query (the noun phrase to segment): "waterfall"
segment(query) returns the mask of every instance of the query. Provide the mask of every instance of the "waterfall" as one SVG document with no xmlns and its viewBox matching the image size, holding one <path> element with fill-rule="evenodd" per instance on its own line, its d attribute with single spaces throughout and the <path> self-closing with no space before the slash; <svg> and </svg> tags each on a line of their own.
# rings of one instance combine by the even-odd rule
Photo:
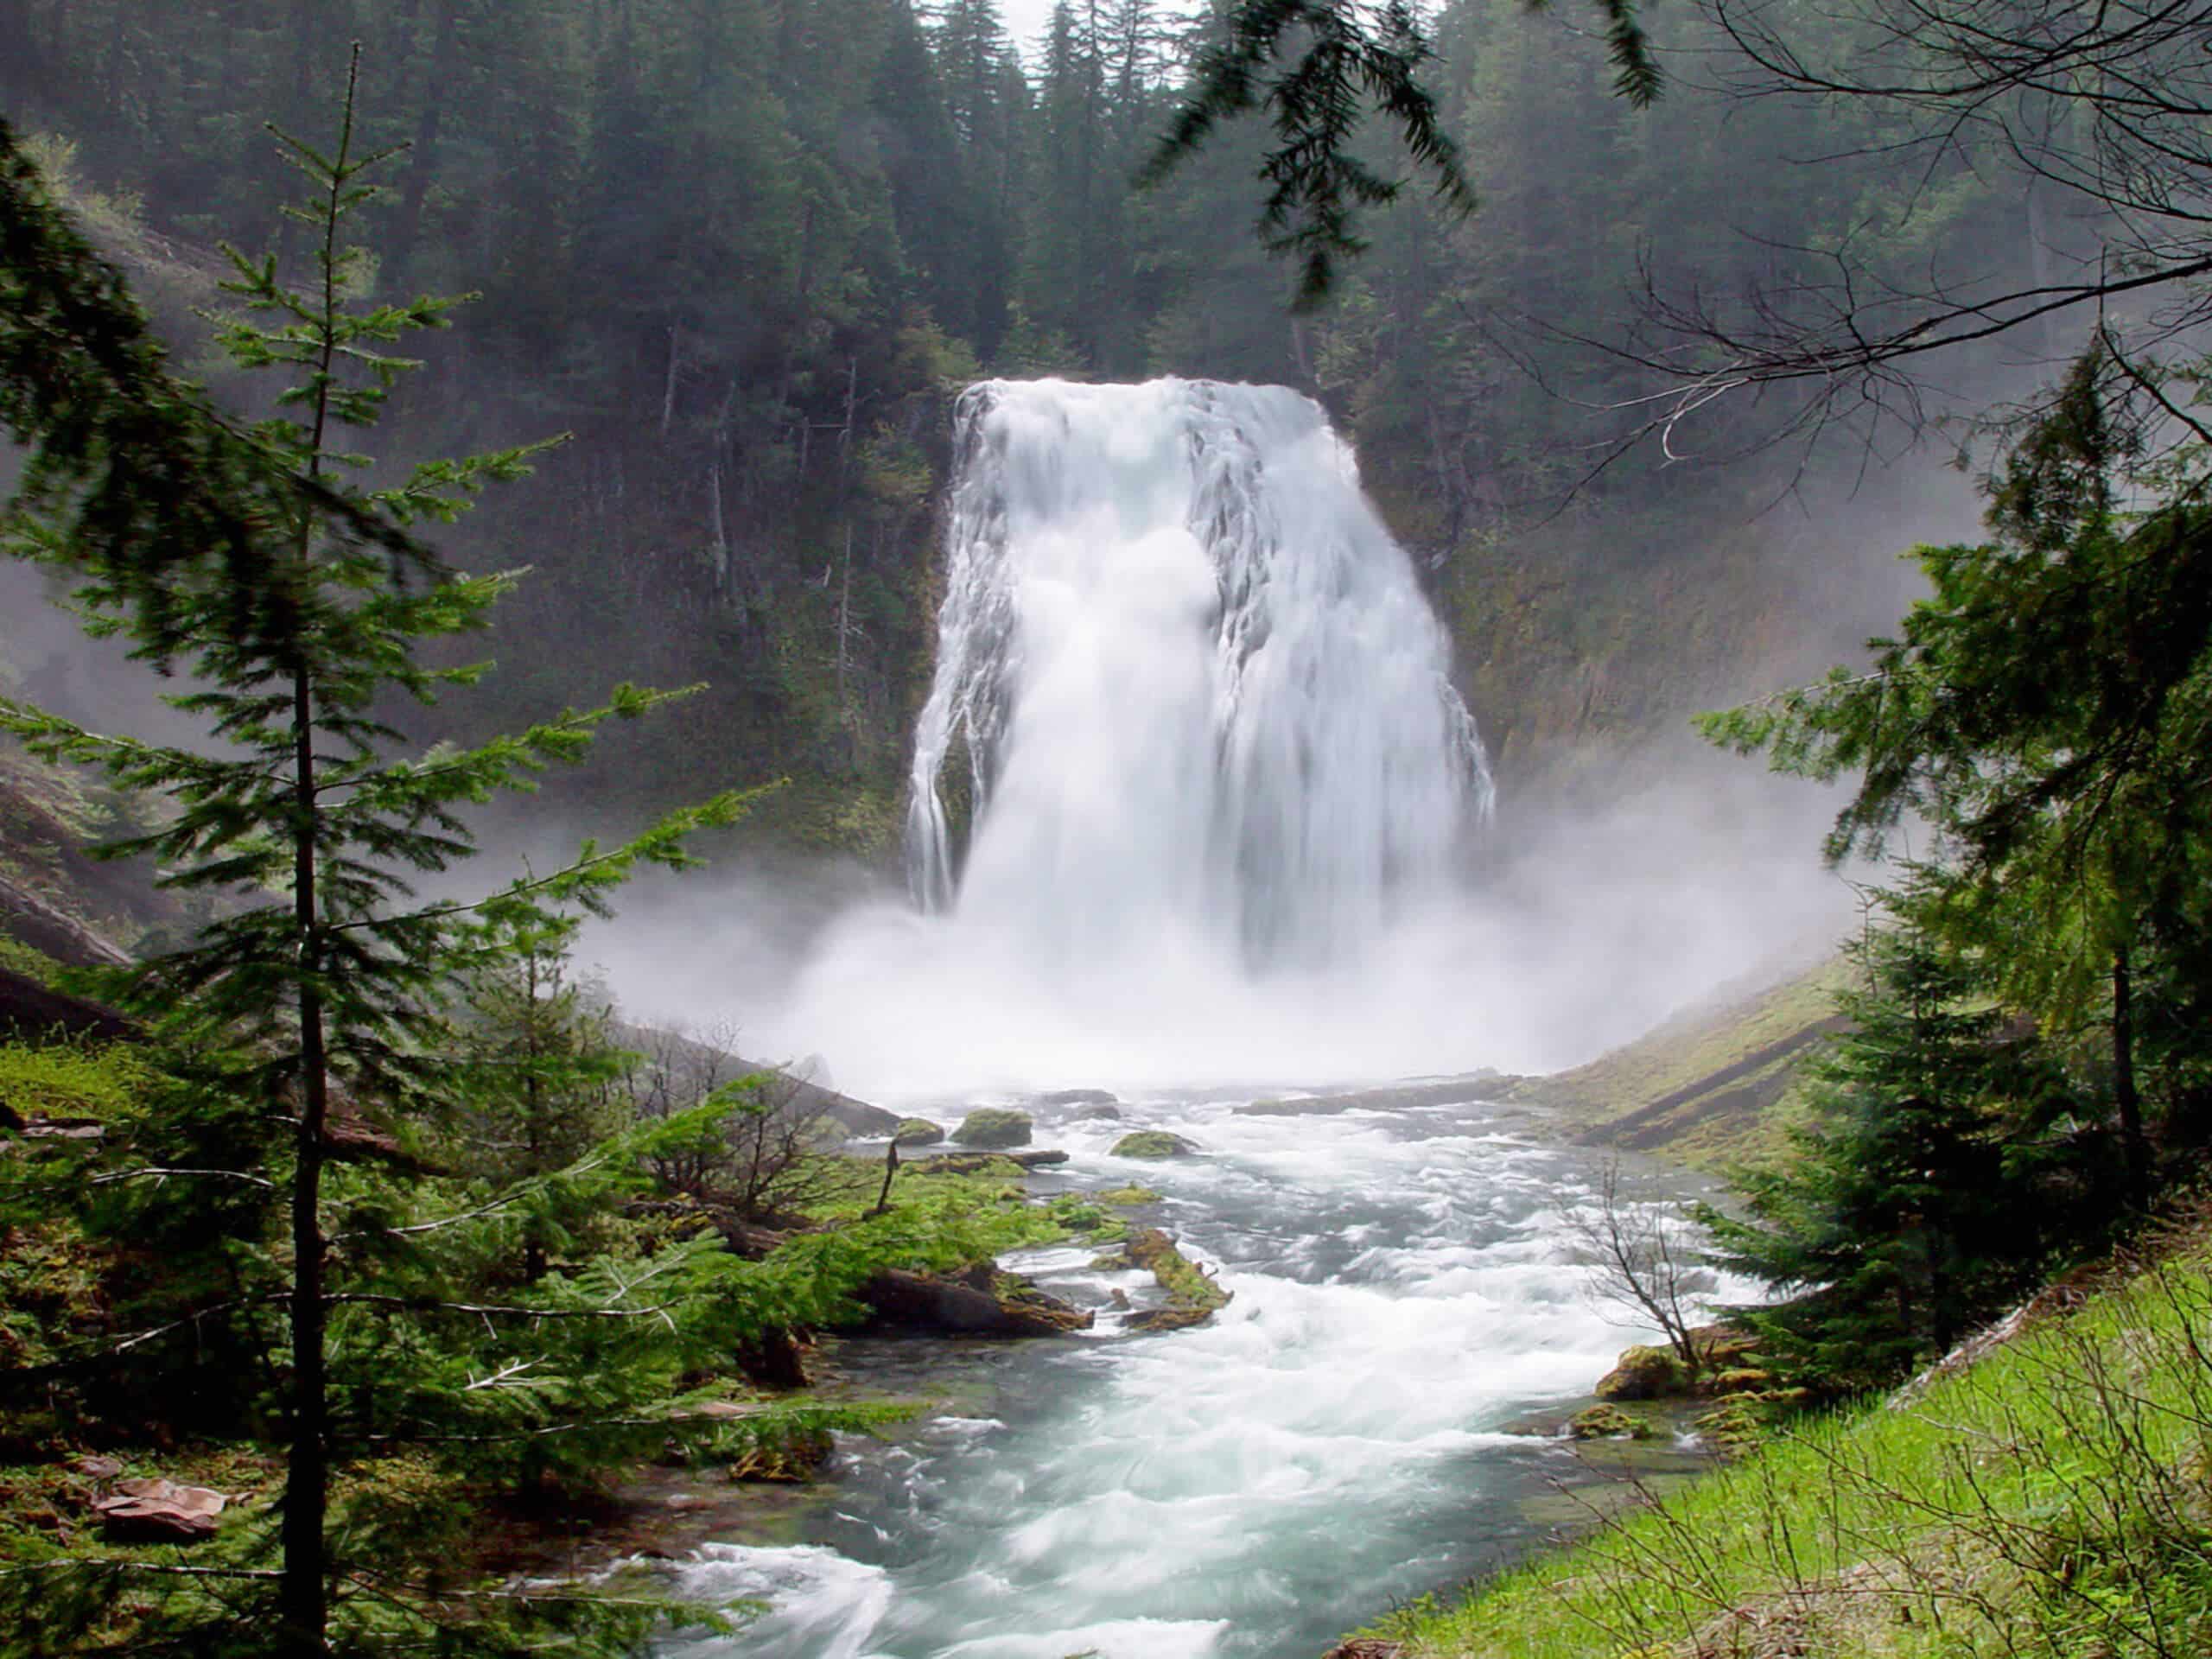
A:
<svg viewBox="0 0 2212 1659">
<path fill-rule="evenodd" d="M 1314 402 L 1287 389 L 1165 379 L 1137 386 L 988 381 L 961 397 L 938 665 L 914 745 L 907 848 L 912 886 L 924 907 L 1024 936 L 1040 963 L 1128 957 L 1162 928 L 1197 929 L 1234 946 L 1249 969 L 1340 962 L 1448 883 L 1468 836 L 1490 814 L 1493 791 L 1476 725 L 1448 679 L 1448 644 L 1402 551 L 1361 493 L 1354 457 Z"/>
</svg>

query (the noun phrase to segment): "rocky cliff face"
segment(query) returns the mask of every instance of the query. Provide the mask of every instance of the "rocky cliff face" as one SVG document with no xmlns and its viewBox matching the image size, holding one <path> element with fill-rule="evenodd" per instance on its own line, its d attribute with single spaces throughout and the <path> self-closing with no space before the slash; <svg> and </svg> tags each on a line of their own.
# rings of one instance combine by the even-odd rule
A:
<svg viewBox="0 0 2212 1659">
<path fill-rule="evenodd" d="M 1974 536 L 1978 503 L 1963 480 L 1929 464 L 1866 480 L 1802 478 L 1801 498 L 1786 494 L 1793 480 L 1774 456 L 1678 483 L 1656 477 L 1567 502 L 1555 514 L 1455 512 L 1416 454 L 1363 451 L 1368 484 L 1401 539 L 1414 550 L 1455 642 L 1455 673 L 1484 734 L 1503 800 L 1585 805 L 1660 777 L 1697 744 L 1690 716 L 1818 677 L 1894 625 L 1916 589 L 1899 556 L 1916 543 Z"/>
</svg>

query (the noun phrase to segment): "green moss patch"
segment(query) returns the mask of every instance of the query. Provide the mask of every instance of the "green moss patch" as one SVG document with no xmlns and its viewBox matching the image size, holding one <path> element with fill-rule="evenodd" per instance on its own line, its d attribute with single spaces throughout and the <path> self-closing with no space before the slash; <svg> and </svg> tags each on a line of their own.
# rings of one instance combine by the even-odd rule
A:
<svg viewBox="0 0 2212 1659">
<path fill-rule="evenodd" d="M 1161 1130 L 1140 1130 L 1122 1136 L 1111 1149 L 1111 1155 L 1138 1160 L 1162 1160 L 1192 1155 L 1199 1150 L 1196 1144 L 1180 1136 Z"/>
<path fill-rule="evenodd" d="M 1126 1324 L 1131 1329 L 1155 1332 L 1174 1330 L 1204 1323 L 1232 1300 L 1232 1295 L 1180 1252 L 1173 1238 L 1159 1229 L 1141 1229 L 1131 1231 L 1124 1253 L 1128 1265 L 1148 1270 L 1167 1298 L 1166 1305 L 1132 1315 Z"/>
<path fill-rule="evenodd" d="M 0 1043 L 0 1108 L 26 1120 L 47 1119 L 105 1123 L 130 1116 L 141 1109 L 153 1074 L 141 1053 L 124 1045 L 61 1044 L 48 1046 Z"/>
<path fill-rule="evenodd" d="M 984 1108 L 970 1112 L 953 1133 L 952 1139 L 961 1145 L 990 1149 L 1001 1149 L 1028 1146 L 1033 1141 L 1033 1121 L 1027 1112 L 1007 1109 Z"/>
</svg>

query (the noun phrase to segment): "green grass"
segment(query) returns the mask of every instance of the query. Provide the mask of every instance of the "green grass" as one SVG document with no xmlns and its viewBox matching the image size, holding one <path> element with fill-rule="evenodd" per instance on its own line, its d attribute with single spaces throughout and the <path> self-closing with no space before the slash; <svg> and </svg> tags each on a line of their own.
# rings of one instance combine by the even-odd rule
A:
<svg viewBox="0 0 2212 1659">
<path fill-rule="evenodd" d="M 105 1122 L 125 1116 L 138 1109 L 151 1075 L 143 1057 L 130 1046 L 79 1044 L 41 1045 L 0 1043 L 0 1101 L 25 1118 L 88 1119 Z"/>
<path fill-rule="evenodd" d="M 1761 1052 L 1788 1044 L 1835 1015 L 1834 996 L 1849 970 L 1840 957 L 1752 995 L 1688 1011 L 1634 1041 L 1569 1071 L 1515 1081 L 1510 1096 L 1554 1109 L 1600 1138 L 1636 1113 L 1673 1095 L 1688 1096 L 1629 1143 L 1697 1168 L 1713 1169 L 1761 1160 L 1781 1151 L 1796 1107 L 1789 1087 L 1797 1063 L 1815 1052 L 1815 1045 L 1800 1046 L 1748 1074 L 1719 1077 Z"/>
<path fill-rule="evenodd" d="M 2054 1318 L 1896 1408 L 1879 1404 L 1794 1423 L 1751 1458 L 1601 1528 L 1580 1546 L 1491 1582 L 1455 1606 L 1428 1600 L 1385 1620 L 1378 1629 L 1421 1655 L 1490 1659 L 1761 1659 L 1787 1654 L 1912 1659 L 2005 1655 L 2010 1659 L 2178 1659 L 2212 1652 L 2212 1256 L 2197 1243 L 2064 1318 Z"/>
<path fill-rule="evenodd" d="M 50 988 L 54 986 L 62 969 L 60 963 L 40 950 L 11 937 L 0 934 L 0 966 Z"/>
</svg>

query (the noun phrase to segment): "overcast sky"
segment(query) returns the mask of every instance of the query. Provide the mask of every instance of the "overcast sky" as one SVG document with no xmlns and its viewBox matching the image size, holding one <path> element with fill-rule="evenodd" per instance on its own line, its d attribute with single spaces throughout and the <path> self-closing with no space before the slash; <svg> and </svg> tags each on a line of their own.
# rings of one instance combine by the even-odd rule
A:
<svg viewBox="0 0 2212 1659">
<path fill-rule="evenodd" d="M 1055 0 L 1002 0 L 1001 13 L 1010 34 L 1026 52 L 1045 28 Z"/>
<path fill-rule="evenodd" d="M 1000 0 L 1001 16 L 1010 35 L 1025 54 L 1029 55 L 1046 27 L 1055 0 Z M 1187 12 L 1192 9 L 1193 0 L 1170 0 L 1163 10 Z"/>
</svg>

